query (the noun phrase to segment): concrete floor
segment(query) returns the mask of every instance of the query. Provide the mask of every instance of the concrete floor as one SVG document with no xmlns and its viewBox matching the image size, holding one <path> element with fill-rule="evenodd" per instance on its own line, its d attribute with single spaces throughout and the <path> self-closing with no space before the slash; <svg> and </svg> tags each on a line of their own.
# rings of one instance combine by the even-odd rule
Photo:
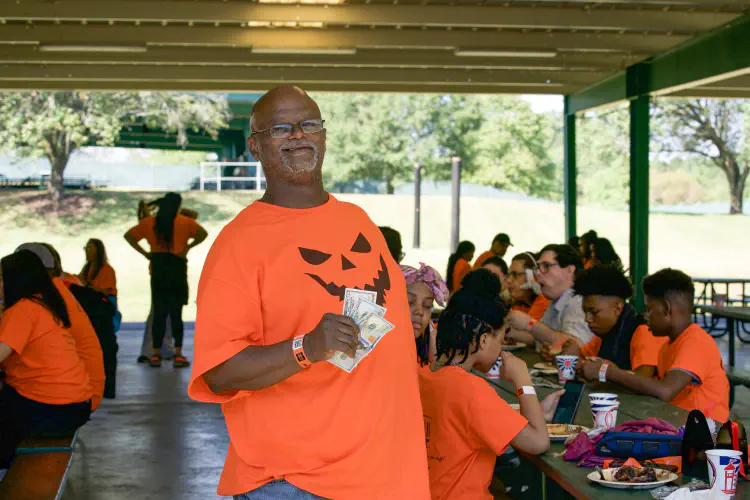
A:
<svg viewBox="0 0 750 500">
<path fill-rule="evenodd" d="M 168 361 L 159 369 L 136 363 L 142 340 L 142 326 L 130 325 L 119 332 L 117 399 L 105 401 L 81 430 L 63 500 L 202 500 L 223 498 L 215 494 L 228 446 L 228 436 L 219 405 L 200 404 L 189 399 L 186 391 L 191 369 L 175 370 Z M 733 414 L 746 422 L 750 421 L 750 389 L 737 388 Z M 750 370 L 750 347 L 737 340 L 737 366 Z M 185 353 L 192 360 L 192 329 L 187 329 Z M 727 362 L 727 336 L 717 340 Z"/>
<path fill-rule="evenodd" d="M 216 495 L 216 488 L 222 469 L 229 441 L 224 420 L 218 405 L 202 404 L 189 399 L 186 392 L 191 369 L 174 369 L 169 361 L 159 369 L 135 363 L 140 351 L 143 329 L 139 326 L 134 329 L 121 330 L 118 335 L 120 348 L 116 400 L 106 400 L 81 430 L 63 500 L 165 500 L 170 499 L 200 500 L 224 498 Z M 185 353 L 192 360 L 192 330 L 187 330 Z"/>
</svg>

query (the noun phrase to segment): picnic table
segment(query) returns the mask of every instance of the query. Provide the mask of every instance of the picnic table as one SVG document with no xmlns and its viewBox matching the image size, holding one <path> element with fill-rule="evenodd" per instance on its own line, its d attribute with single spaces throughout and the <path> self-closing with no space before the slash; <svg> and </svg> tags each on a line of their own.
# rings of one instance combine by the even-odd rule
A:
<svg viewBox="0 0 750 500">
<path fill-rule="evenodd" d="M 695 311 L 700 314 L 710 313 L 715 318 L 724 318 L 727 322 L 727 328 L 729 335 L 729 366 L 733 368 L 735 365 L 736 335 L 737 331 L 737 323 L 743 323 L 750 322 L 750 308 L 738 307 L 728 307 L 720 308 L 713 305 L 695 305 Z"/>
<path fill-rule="evenodd" d="M 542 500 L 553 500 L 565 498 L 607 500 L 625 499 L 652 499 L 649 491 L 618 490 L 600 486 L 587 480 L 586 476 L 595 469 L 577 467 L 575 462 L 564 461 L 561 455 L 565 450 L 564 444 L 553 442 L 548 453 L 539 456 L 526 454 L 517 449 L 520 456 L 539 470 L 542 475 Z M 588 401 L 588 394 L 592 392 L 605 392 L 616 393 L 620 402 L 618 413 L 618 424 L 632 420 L 641 420 L 650 417 L 656 417 L 669 422 L 677 428 L 685 424 L 689 412 L 657 399 L 636 394 L 622 387 L 609 383 L 587 383 L 579 409 L 574 420 L 574 424 L 593 428 L 594 424 Z M 512 384 L 501 379 L 487 379 L 501 398 L 510 403 L 517 403 L 518 399 Z M 539 354 L 527 349 L 512 353 L 525 361 L 530 368 L 542 360 Z M 736 498 L 750 498 L 750 483 L 741 480 Z M 537 386 L 538 397 L 541 400 L 555 390 Z M 685 484 L 690 480 L 682 477 L 674 484 Z"/>
</svg>

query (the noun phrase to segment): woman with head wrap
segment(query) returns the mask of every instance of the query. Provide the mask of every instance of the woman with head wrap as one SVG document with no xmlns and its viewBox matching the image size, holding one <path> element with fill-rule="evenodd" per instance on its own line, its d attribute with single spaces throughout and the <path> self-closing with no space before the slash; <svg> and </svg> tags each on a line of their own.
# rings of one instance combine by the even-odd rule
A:
<svg viewBox="0 0 750 500">
<path fill-rule="evenodd" d="M 411 315 L 412 324 L 416 341 L 418 361 L 421 366 L 429 365 L 435 356 L 435 342 L 436 330 L 432 323 L 431 316 L 434 302 L 443 308 L 449 295 L 448 287 L 437 270 L 420 262 L 420 269 L 407 266 L 401 266 L 407 285 L 407 292 Z"/>
</svg>

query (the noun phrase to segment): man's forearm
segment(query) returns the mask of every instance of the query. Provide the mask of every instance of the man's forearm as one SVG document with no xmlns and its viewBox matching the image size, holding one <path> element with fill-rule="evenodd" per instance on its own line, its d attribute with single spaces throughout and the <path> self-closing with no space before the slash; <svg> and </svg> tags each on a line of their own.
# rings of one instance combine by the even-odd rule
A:
<svg viewBox="0 0 750 500">
<path fill-rule="evenodd" d="M 292 347 L 292 340 L 266 346 L 249 346 L 228 360 L 207 372 L 204 377 L 209 387 L 213 392 L 218 393 L 235 390 L 246 390 L 251 391 L 263 389 L 276 385 L 302 370 L 301 366 L 295 360 Z"/>
<path fill-rule="evenodd" d="M 623 386 L 641 394 L 651 396 L 669 402 L 672 398 L 669 389 L 661 382 L 656 380 L 643 377 L 632 374 L 615 366 L 611 365 L 607 372 L 607 380 Z"/>
<path fill-rule="evenodd" d="M 569 338 L 575 341 L 582 347 L 583 343 L 577 338 L 567 333 L 553 329 L 549 327 L 541 322 L 537 322 L 531 330 L 531 334 L 538 340 L 541 342 L 553 343 L 563 338 Z"/>
</svg>

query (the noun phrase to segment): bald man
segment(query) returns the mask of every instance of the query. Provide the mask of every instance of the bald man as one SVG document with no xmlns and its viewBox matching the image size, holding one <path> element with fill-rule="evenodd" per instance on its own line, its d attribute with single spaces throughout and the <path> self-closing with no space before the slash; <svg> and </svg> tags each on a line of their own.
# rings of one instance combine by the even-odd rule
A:
<svg viewBox="0 0 750 500">
<path fill-rule="evenodd" d="M 377 227 L 359 207 L 340 202 L 324 190 L 321 174 L 327 136 L 319 107 L 304 91 L 288 85 L 270 90 L 254 105 L 248 147 L 261 162 L 268 182 L 264 196 L 246 208 L 220 233 L 208 256 L 200 279 L 195 337 L 195 361 L 188 394 L 199 401 L 221 403 L 231 442 L 217 493 L 243 500 L 374 499 L 429 499 L 424 427 L 416 373 L 417 364 L 404 279 Z M 333 355 L 354 358 L 359 344 L 359 328 L 349 317 L 341 315 L 346 288 L 372 291 L 378 304 L 386 308 L 385 318 L 394 326 L 349 373 L 328 361 Z"/>
</svg>

